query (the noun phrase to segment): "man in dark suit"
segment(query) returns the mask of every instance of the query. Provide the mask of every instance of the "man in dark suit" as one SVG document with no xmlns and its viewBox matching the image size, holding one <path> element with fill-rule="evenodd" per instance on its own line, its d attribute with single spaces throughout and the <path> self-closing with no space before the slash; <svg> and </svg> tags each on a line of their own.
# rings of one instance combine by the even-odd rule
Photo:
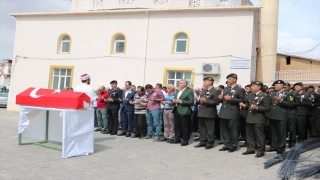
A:
<svg viewBox="0 0 320 180">
<path fill-rule="evenodd" d="M 271 105 L 271 109 L 269 113 L 269 123 L 271 135 L 271 148 L 266 151 L 268 152 L 277 151 L 277 154 L 283 154 L 285 150 L 286 144 L 287 125 L 288 117 L 288 108 L 292 108 L 293 104 L 293 99 L 290 99 L 290 95 L 289 92 L 285 91 L 284 88 L 284 81 L 280 80 L 276 80 L 273 84 L 275 91 L 271 92 L 270 95 L 271 100 L 272 104 Z"/>
<path fill-rule="evenodd" d="M 307 108 L 313 105 L 309 97 L 311 96 L 303 90 L 303 83 L 301 82 L 299 82 L 294 84 L 295 91 L 297 92 L 296 99 L 298 103 L 297 106 L 297 128 L 299 136 L 298 137 L 298 142 L 301 142 L 307 139 L 306 134 L 307 136 L 306 129 L 307 109 Z"/>
<path fill-rule="evenodd" d="M 246 127 L 247 134 L 246 132 L 247 144 L 247 151 L 241 154 L 244 154 L 242 155 L 254 154 L 255 152 L 255 145 L 257 145 L 257 153 L 255 157 L 258 158 L 264 156 L 265 152 L 265 127 L 267 118 L 266 116 L 266 112 L 270 111 L 271 103 L 270 97 L 264 93 L 262 91 L 263 83 L 259 81 L 254 81 L 250 84 L 252 85 L 252 90 L 253 94 L 249 96 L 248 95 L 248 100 L 246 104 L 242 103 L 242 102 L 239 104 L 241 108 L 249 108 L 246 121 L 247 124 Z"/>
<path fill-rule="evenodd" d="M 308 116 L 307 117 L 307 124 L 309 124 L 310 130 L 310 138 L 314 138 L 316 135 L 316 125 L 317 107 L 319 107 L 320 106 L 319 102 L 315 101 L 317 100 L 317 96 L 320 96 L 314 92 L 315 88 L 314 86 L 308 86 L 307 91 L 310 95 L 310 97 L 309 98 L 312 103 L 312 105 L 311 106 L 307 108 L 307 112 Z"/>
<path fill-rule="evenodd" d="M 126 81 L 125 84 L 125 89 L 126 89 L 122 94 L 122 99 L 120 99 L 120 101 L 122 104 L 122 106 L 120 112 L 122 113 L 121 124 L 122 133 L 120 134 L 118 134 L 118 136 L 122 136 L 131 137 L 131 135 L 133 128 L 134 107 L 134 104 L 130 104 L 129 101 L 133 101 L 136 93 L 136 91 L 131 88 L 132 84 L 130 81 Z"/>
<path fill-rule="evenodd" d="M 194 104 L 194 94 L 188 87 L 187 89 L 188 82 L 185 80 L 180 80 L 179 83 L 179 90 L 176 94 L 172 102 L 174 103 L 174 107 L 172 111 L 174 114 L 174 120 L 175 134 L 174 141 L 170 142 L 172 144 L 177 143 L 181 143 L 181 146 L 185 146 L 188 145 L 188 142 L 190 138 L 190 133 L 191 115 L 192 111 L 190 106 Z"/>
<path fill-rule="evenodd" d="M 315 98 L 315 103 L 316 101 L 319 105 L 317 108 L 316 124 L 316 137 L 320 137 L 320 86 L 317 87 L 319 87 L 318 90 L 318 94 Z"/>
<path fill-rule="evenodd" d="M 291 148 L 296 144 L 297 138 L 296 139 L 297 131 L 297 107 L 299 103 L 297 97 L 297 92 L 291 90 L 291 86 L 290 83 L 286 82 L 284 87 L 287 92 L 289 92 L 289 96 L 292 102 L 292 107 L 291 105 L 288 109 L 288 119 L 287 128 L 287 132 L 289 132 L 289 146 L 287 147 Z"/>
<path fill-rule="evenodd" d="M 246 137 L 246 120 L 248 112 L 248 107 L 241 107 L 240 105 L 240 113 L 239 128 L 239 133 L 241 136 L 240 138 L 239 136 L 239 141 L 244 141 L 246 142 L 242 145 L 239 146 L 241 147 L 245 147 L 247 146 Z M 243 102 L 243 104 L 247 104 L 248 99 L 251 94 L 251 84 L 250 86 L 249 84 L 245 86 L 245 102 Z"/>
<path fill-rule="evenodd" d="M 101 131 L 103 132 L 101 133 L 106 134 L 110 133 L 110 135 L 116 135 L 118 130 L 119 122 L 119 116 L 118 118 L 119 113 L 120 103 L 119 99 L 123 98 L 122 97 L 122 91 L 121 89 L 117 87 L 117 82 L 118 81 L 114 80 L 110 82 L 111 88 L 111 89 L 109 92 L 109 97 L 107 100 L 107 105 L 108 123 L 108 130 Z"/>
<path fill-rule="evenodd" d="M 241 102 L 245 102 L 245 93 L 244 89 L 237 85 L 237 74 L 231 73 L 226 77 L 227 79 L 228 87 L 224 89 L 223 96 L 219 94 L 219 100 L 222 101 L 222 106 L 219 114 L 219 118 L 221 119 L 220 123 L 221 139 L 223 140 L 224 146 L 221 150 L 220 148 L 219 151 L 224 151 L 233 152 L 237 150 L 238 144 L 238 123 L 240 114 L 240 110 L 239 103 Z"/>
<path fill-rule="evenodd" d="M 200 98 L 197 102 L 197 104 L 201 104 L 199 105 L 198 116 L 199 127 L 200 137 L 200 143 L 194 147 L 197 147 L 195 148 L 202 147 L 206 147 L 204 148 L 209 149 L 213 148 L 214 143 L 214 139 L 215 133 L 214 134 L 215 126 L 215 121 L 217 117 L 217 111 L 216 107 L 220 102 L 218 98 L 220 92 L 214 88 L 213 83 L 214 79 L 210 77 L 207 77 L 203 79 L 203 86 L 205 89 L 201 92 L 200 97 Z"/>
</svg>

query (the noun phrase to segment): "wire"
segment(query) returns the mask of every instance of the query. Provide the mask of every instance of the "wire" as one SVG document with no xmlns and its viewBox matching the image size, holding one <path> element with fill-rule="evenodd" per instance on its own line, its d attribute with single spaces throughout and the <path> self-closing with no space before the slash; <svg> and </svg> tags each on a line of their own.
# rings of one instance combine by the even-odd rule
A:
<svg viewBox="0 0 320 180">
<path fill-rule="evenodd" d="M 253 56 L 250 58 L 246 58 L 230 55 L 215 56 L 201 57 L 180 58 L 150 58 L 138 57 L 118 56 L 114 56 L 108 55 L 110 56 L 101 56 L 77 58 L 45 58 L 33 57 L 17 56 L 24 59 L 43 60 L 86 60 L 91 59 L 108 58 L 112 58 L 127 59 L 140 61 L 144 61 L 145 59 L 148 61 L 186 61 L 200 59 L 207 59 L 218 58 L 227 57 L 231 57 L 244 60 L 250 60 L 255 56 Z"/>
<path fill-rule="evenodd" d="M 303 54 L 317 49 L 314 49 L 320 45 L 320 43 L 318 44 L 316 46 L 309 50 L 305 51 L 290 52 L 285 51 L 281 49 L 278 47 L 276 48 L 278 49 L 283 52 L 284 52 L 288 54 Z"/>
</svg>

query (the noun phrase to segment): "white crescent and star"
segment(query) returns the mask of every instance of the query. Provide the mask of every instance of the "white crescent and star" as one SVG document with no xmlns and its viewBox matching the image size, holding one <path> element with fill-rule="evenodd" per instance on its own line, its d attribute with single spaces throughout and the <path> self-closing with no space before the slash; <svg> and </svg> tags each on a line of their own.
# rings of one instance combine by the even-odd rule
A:
<svg viewBox="0 0 320 180">
<path fill-rule="evenodd" d="M 36 88 L 32 90 L 30 94 L 30 97 L 35 98 L 39 98 L 40 97 L 45 95 L 38 95 L 36 94 L 37 92 L 40 88 Z"/>
<path fill-rule="evenodd" d="M 38 95 L 36 94 L 37 92 L 40 88 L 36 88 L 32 90 L 30 94 L 30 97 L 34 98 L 38 98 L 45 95 L 46 94 L 42 95 Z M 62 91 L 60 90 L 55 90 L 55 91 L 50 94 L 60 93 Z"/>
<path fill-rule="evenodd" d="M 51 94 L 59 93 L 62 91 L 60 90 L 56 90 Z"/>
</svg>

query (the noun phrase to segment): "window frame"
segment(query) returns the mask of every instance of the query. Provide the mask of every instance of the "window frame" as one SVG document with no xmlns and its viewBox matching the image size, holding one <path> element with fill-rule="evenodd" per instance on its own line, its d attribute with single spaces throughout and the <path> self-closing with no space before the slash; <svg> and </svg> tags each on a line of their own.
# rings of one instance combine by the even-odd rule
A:
<svg viewBox="0 0 320 180">
<path fill-rule="evenodd" d="M 174 34 L 172 40 L 172 54 L 188 54 L 189 52 L 190 36 L 187 32 L 183 31 L 179 31 L 175 33 Z M 175 51 L 177 50 L 177 42 L 180 41 L 185 41 L 186 43 L 186 51 L 184 52 L 179 52 Z M 177 36 L 181 35 L 179 34 L 183 34 L 186 35 L 187 39 L 183 39 L 179 40 L 178 41 Z"/>
<path fill-rule="evenodd" d="M 71 38 L 70 34 L 66 33 L 62 33 L 58 38 L 56 53 L 59 54 L 70 54 L 71 52 L 72 40 L 72 36 Z M 63 42 L 69 42 L 69 51 L 67 52 L 62 52 Z M 68 36 L 69 38 L 69 40 L 63 40 L 64 36 L 65 37 Z"/>
<path fill-rule="evenodd" d="M 110 54 L 126 54 L 127 38 L 125 34 L 121 32 L 118 32 L 114 34 L 111 39 L 110 50 Z M 122 52 L 116 52 L 116 43 L 118 42 L 124 42 L 124 51 Z M 122 35 L 124 38 L 124 40 L 117 40 L 115 39 L 119 36 Z"/>
<path fill-rule="evenodd" d="M 123 52 L 116 52 L 117 43 L 124 43 L 124 48 L 125 46 L 126 41 L 125 43 L 125 37 L 121 34 L 120 34 L 116 36 L 114 40 L 114 44 L 113 51 L 114 54 L 123 54 L 124 52 L 125 47 L 124 49 L 123 47 Z M 116 39 L 120 36 L 123 36 L 124 38 L 124 40 L 118 40 Z"/>
<path fill-rule="evenodd" d="M 55 69 L 59 69 L 60 70 L 59 72 L 59 76 L 58 74 L 59 79 L 58 86 L 60 86 L 60 77 L 61 79 L 60 73 L 61 69 L 65 69 L 67 70 L 70 69 L 71 70 L 70 79 L 70 85 L 68 86 L 72 87 L 73 81 L 74 70 L 74 66 L 65 66 L 55 65 L 51 65 L 50 67 L 49 76 L 48 85 L 48 89 L 53 89 L 54 77 L 57 75 L 54 75 L 54 71 Z M 63 77 L 70 77 L 68 76 L 67 75 L 67 71 L 66 71 L 66 75 Z M 65 82 L 66 84 L 66 80 L 65 78 Z"/>
<path fill-rule="evenodd" d="M 168 83 L 169 78 L 168 78 L 170 70 L 171 71 L 175 71 L 175 75 L 176 73 L 177 72 L 191 72 L 191 74 L 190 83 L 188 85 L 192 84 L 193 86 L 194 82 L 195 72 L 195 68 L 179 68 L 169 67 L 165 67 L 164 69 L 163 84 L 163 85 L 167 85 Z M 175 79 L 173 80 L 178 80 L 179 79 Z M 175 84 L 174 85 L 176 88 Z M 172 80 L 174 79 L 170 79 Z"/>
</svg>

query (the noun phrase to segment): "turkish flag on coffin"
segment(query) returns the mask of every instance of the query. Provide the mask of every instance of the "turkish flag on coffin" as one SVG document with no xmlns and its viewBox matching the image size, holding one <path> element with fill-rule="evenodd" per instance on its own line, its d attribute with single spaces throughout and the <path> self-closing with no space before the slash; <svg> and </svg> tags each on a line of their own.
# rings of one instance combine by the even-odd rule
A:
<svg viewBox="0 0 320 180">
<path fill-rule="evenodd" d="M 48 89 L 36 88 L 28 88 L 28 89 L 24 91 L 16 96 L 16 104 L 29 106 L 46 107 L 52 108 L 73 109 L 77 109 L 88 108 L 90 103 L 90 97 L 88 97 L 85 93 L 79 92 L 65 91 Z"/>
</svg>

